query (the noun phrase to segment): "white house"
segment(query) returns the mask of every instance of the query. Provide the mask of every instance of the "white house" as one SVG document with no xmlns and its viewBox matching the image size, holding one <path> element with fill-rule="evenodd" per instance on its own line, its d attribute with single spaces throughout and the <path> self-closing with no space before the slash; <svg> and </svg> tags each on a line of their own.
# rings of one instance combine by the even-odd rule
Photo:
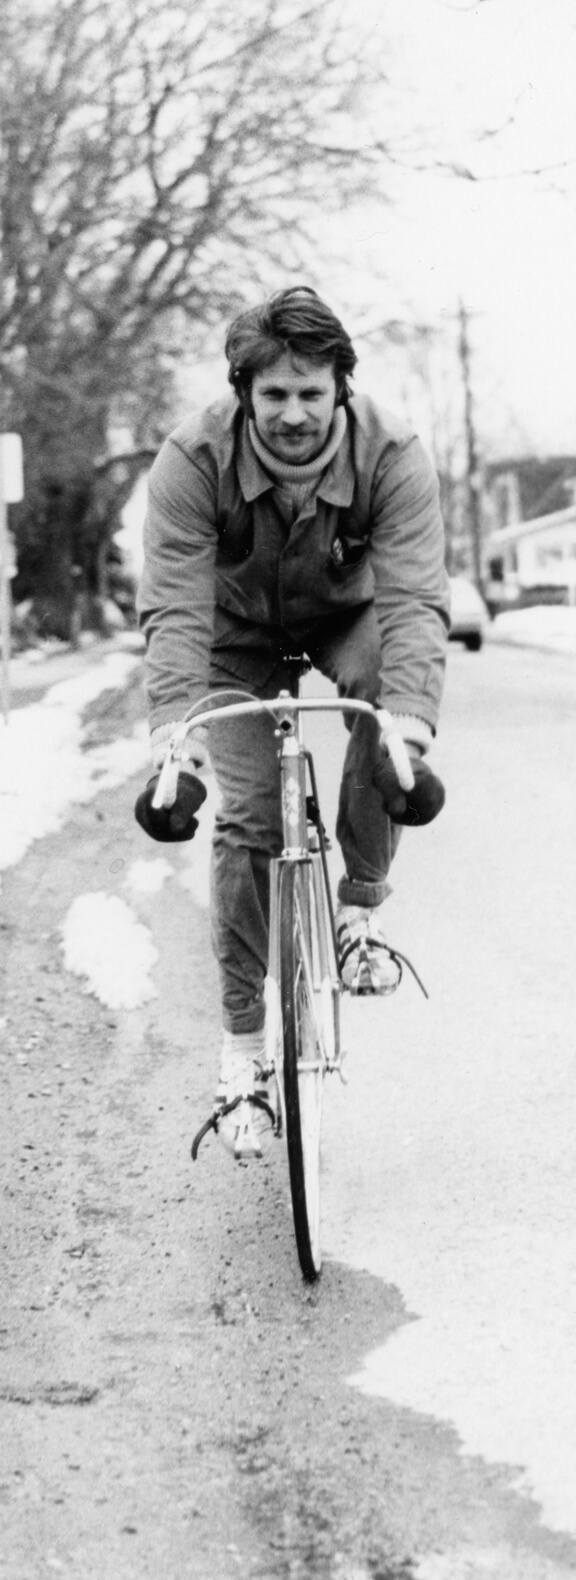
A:
<svg viewBox="0 0 576 1580">
<path fill-rule="evenodd" d="M 576 594 L 576 502 L 569 507 L 537 518 L 513 523 L 492 533 L 487 545 L 491 582 L 499 585 L 508 597 L 524 590 L 547 589 L 563 589 L 572 600 Z"/>
</svg>

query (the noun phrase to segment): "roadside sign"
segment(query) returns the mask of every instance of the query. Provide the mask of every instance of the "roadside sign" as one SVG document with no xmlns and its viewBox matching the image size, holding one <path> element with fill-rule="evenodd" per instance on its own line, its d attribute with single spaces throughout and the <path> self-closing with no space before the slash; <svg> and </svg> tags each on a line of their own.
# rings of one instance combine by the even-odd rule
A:
<svg viewBox="0 0 576 1580">
<path fill-rule="evenodd" d="M 22 439 L 19 434 L 11 433 L 2 433 L 0 437 L 0 472 L 1 488 L 5 504 L 18 503 L 24 498 Z"/>
</svg>

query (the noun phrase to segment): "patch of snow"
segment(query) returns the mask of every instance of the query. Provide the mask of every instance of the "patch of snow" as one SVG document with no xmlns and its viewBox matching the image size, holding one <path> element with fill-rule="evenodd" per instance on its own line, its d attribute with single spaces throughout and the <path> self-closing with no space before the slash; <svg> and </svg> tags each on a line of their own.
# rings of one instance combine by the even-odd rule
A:
<svg viewBox="0 0 576 1580">
<path fill-rule="evenodd" d="M 55 655 L 61 655 L 68 652 L 69 648 L 68 644 L 55 638 L 43 642 L 36 648 L 31 649 L 21 656 L 21 662 L 23 658 L 29 665 L 37 665 L 43 662 L 48 658 Z"/>
<path fill-rule="evenodd" d="M 488 629 L 487 634 L 491 640 L 515 643 L 519 645 L 536 646 L 559 652 L 576 653 L 576 607 L 566 606 L 543 605 L 521 610 L 512 610 L 498 614 Z"/>
<path fill-rule="evenodd" d="M 94 994 L 108 1007 L 114 1009 L 134 1009 L 157 995 L 149 974 L 159 957 L 148 928 L 138 921 L 124 900 L 101 891 L 78 896 L 71 905 L 62 927 L 65 968 L 71 972 L 86 979 L 85 990 Z"/>
<path fill-rule="evenodd" d="M 573 1570 L 523 1546 L 512 1546 L 503 1543 L 496 1548 L 479 1548 L 470 1544 L 441 1553 L 432 1553 L 418 1563 L 414 1573 L 414 1580 L 569 1580 Z"/>
<path fill-rule="evenodd" d="M 136 655 L 128 653 L 113 653 L 107 655 L 102 664 L 86 670 L 76 676 L 56 684 L 50 688 L 43 700 L 43 706 L 69 710 L 74 713 L 78 713 L 103 692 L 109 689 L 118 689 L 125 685 L 129 675 L 137 665 L 139 661 Z"/>
<path fill-rule="evenodd" d="M 143 858 L 135 860 L 131 865 L 126 877 L 126 886 L 136 893 L 157 893 L 161 891 L 165 881 L 174 876 L 174 870 L 171 864 L 163 857 L 149 859 Z"/>
<path fill-rule="evenodd" d="M 131 735 L 87 751 L 85 757 L 93 777 L 93 793 L 115 788 L 148 764 L 150 760 L 149 731 L 145 722 L 141 721 L 135 726 Z"/>
<path fill-rule="evenodd" d="M 83 753 L 82 710 L 105 690 L 121 688 L 140 659 L 135 654 L 115 653 L 80 675 L 51 687 L 41 702 L 11 712 L 8 723 L 0 723 L 0 870 L 19 863 L 34 840 L 59 831 L 73 804 L 86 803 L 103 789 L 115 788 L 148 762 L 149 750 L 146 725 L 138 723 L 131 737 Z"/>
</svg>

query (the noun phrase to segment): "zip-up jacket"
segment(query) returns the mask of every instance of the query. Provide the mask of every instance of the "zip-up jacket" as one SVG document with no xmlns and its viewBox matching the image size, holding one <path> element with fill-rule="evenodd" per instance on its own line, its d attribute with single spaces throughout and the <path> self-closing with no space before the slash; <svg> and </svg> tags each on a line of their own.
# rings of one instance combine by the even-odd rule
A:
<svg viewBox="0 0 576 1580">
<path fill-rule="evenodd" d="M 163 444 L 149 477 L 149 504 L 145 529 L 145 566 L 139 593 L 140 621 L 146 637 L 151 729 L 179 719 L 208 689 L 211 658 L 246 685 L 271 673 L 280 649 L 294 642 L 304 649 L 332 618 L 374 603 L 381 637 L 382 657 L 380 705 L 397 714 L 415 715 L 436 727 L 443 683 L 449 604 L 437 478 L 419 439 L 366 396 L 354 396 L 347 407 L 347 430 L 338 449 L 296 522 L 289 528 L 275 499 L 275 483 L 255 454 L 242 408 L 232 395 L 182 423 Z"/>
</svg>

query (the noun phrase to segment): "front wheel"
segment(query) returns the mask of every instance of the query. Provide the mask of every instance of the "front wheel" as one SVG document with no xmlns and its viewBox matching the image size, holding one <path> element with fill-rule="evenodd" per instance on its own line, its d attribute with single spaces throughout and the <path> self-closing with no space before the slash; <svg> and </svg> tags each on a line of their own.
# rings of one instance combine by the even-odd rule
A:
<svg viewBox="0 0 576 1580">
<path fill-rule="evenodd" d="M 305 1278 L 311 1282 L 318 1276 L 321 1266 L 320 1230 L 320 1143 L 324 1058 L 318 1026 L 313 979 L 311 930 L 314 925 L 314 901 L 309 867 L 296 861 L 283 864 L 281 875 L 279 918 L 280 980 L 284 1048 L 283 1069 L 286 1116 L 286 1133 L 295 1234 L 300 1265 Z"/>
</svg>

